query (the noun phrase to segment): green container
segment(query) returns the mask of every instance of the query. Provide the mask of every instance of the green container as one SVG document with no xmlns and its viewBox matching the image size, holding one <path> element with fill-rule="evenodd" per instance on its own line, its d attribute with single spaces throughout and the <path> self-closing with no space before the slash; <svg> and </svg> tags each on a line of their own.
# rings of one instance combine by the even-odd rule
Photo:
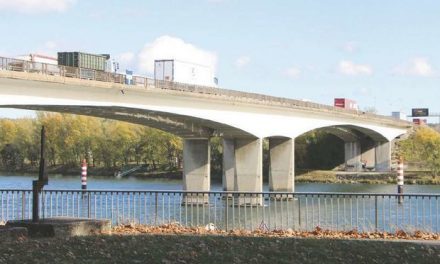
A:
<svg viewBox="0 0 440 264">
<path fill-rule="evenodd" d="M 105 70 L 106 61 L 109 56 L 107 55 L 101 55 L 91 54 L 80 52 L 58 52 L 58 64 L 60 65 L 72 67 L 76 67 L 96 70 L 101 71 Z"/>
</svg>

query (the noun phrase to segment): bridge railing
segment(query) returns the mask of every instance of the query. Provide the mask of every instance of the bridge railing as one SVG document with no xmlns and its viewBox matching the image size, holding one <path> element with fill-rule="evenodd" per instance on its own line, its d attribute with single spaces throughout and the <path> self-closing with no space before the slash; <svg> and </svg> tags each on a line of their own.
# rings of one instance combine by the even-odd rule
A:
<svg viewBox="0 0 440 264">
<path fill-rule="evenodd" d="M 178 223 L 185 226 L 205 226 L 211 223 L 218 229 L 225 230 L 236 229 L 257 230 L 255 229 L 273 230 L 277 229 L 312 230 L 318 227 L 333 230 L 356 230 L 361 232 L 380 231 L 393 232 L 399 230 L 410 232 L 420 231 L 440 233 L 440 215 L 439 206 L 440 194 L 406 194 L 402 195 L 390 194 L 356 193 L 279 193 L 267 192 L 255 193 L 233 192 L 199 192 L 167 191 L 81 190 L 44 190 L 40 196 L 40 218 L 59 217 L 87 217 L 97 219 L 111 219 L 113 224 L 134 223 L 150 225 L 159 225 L 171 223 Z M 19 219 L 31 219 L 32 192 L 28 190 L 0 190 L 0 219 L 4 221 Z"/>
<path fill-rule="evenodd" d="M 293 99 L 283 98 L 266 95 L 224 89 L 220 89 L 213 87 L 197 85 L 168 81 L 157 80 L 140 76 L 131 76 L 132 80 L 131 85 L 141 86 L 147 89 L 163 89 L 221 96 L 228 98 L 246 98 L 246 100 L 254 100 L 258 102 L 270 102 L 289 107 L 293 107 L 307 110 L 314 109 L 324 110 L 332 112 L 346 113 L 352 115 L 373 117 L 398 123 L 400 122 L 390 117 L 380 116 L 355 110 L 339 108 L 327 105 Z M 16 71 L 38 73 L 53 76 L 60 76 L 64 77 L 115 83 L 123 84 L 128 83 L 127 76 L 123 74 L 92 70 L 93 69 L 76 68 L 51 64 L 33 62 L 16 59 L 0 57 L 0 70 Z M 402 124 L 406 124 L 406 122 L 401 121 Z"/>
</svg>

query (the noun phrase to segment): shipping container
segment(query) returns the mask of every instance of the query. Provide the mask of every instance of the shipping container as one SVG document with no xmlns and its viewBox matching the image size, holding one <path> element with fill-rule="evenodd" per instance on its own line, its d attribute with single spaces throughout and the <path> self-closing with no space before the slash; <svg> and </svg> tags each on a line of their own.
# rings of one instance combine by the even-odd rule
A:
<svg viewBox="0 0 440 264">
<path fill-rule="evenodd" d="M 407 120 L 407 115 L 405 113 L 396 111 L 394 113 L 393 111 L 391 116 L 396 119 L 403 120 Z"/>
<path fill-rule="evenodd" d="M 72 67 L 76 67 L 95 70 L 102 71 L 106 70 L 106 62 L 109 58 L 109 55 L 103 54 L 95 55 L 97 54 L 91 54 L 80 52 L 58 52 L 58 64 L 60 65 Z"/>
<path fill-rule="evenodd" d="M 358 110 L 358 106 L 356 102 L 356 101 L 344 98 L 335 98 L 334 101 L 334 106 L 340 108 L 355 110 Z"/>
<path fill-rule="evenodd" d="M 157 80 L 171 81 L 176 82 L 191 84 L 205 86 L 210 86 L 214 87 L 217 86 L 218 82 L 217 78 L 214 76 L 214 72 L 212 68 L 208 66 L 192 63 L 175 60 L 155 60 L 154 78 Z"/>
</svg>

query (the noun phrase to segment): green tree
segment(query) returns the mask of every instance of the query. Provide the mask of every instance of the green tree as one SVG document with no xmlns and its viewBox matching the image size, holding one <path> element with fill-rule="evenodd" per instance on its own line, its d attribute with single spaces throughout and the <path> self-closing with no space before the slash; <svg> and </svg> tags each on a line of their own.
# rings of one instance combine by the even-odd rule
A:
<svg viewBox="0 0 440 264">
<path fill-rule="evenodd" d="M 428 127 L 423 126 L 416 129 L 414 133 L 407 139 L 399 142 L 400 155 L 403 156 L 406 161 L 412 162 L 416 162 L 421 164 L 431 171 L 435 178 L 440 172 L 440 133 Z"/>
</svg>

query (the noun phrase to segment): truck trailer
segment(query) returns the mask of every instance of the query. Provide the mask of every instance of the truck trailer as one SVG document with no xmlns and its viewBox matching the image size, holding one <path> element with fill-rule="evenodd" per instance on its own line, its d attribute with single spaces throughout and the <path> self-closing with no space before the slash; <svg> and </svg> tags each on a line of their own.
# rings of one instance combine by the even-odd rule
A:
<svg viewBox="0 0 440 264">
<path fill-rule="evenodd" d="M 37 63 L 41 63 L 57 65 L 58 63 L 57 58 L 45 55 L 31 53 L 31 54 L 22 55 L 15 57 L 17 59 L 29 62 Z"/>
<path fill-rule="evenodd" d="M 354 110 L 358 110 L 358 106 L 356 102 L 356 101 L 350 99 L 344 98 L 335 98 L 334 101 L 334 107 L 342 108 L 347 109 Z"/>
<path fill-rule="evenodd" d="M 110 59 L 110 56 L 106 54 L 92 54 L 81 52 L 58 52 L 58 64 L 63 66 L 67 66 L 71 67 L 88 69 L 100 71 L 106 71 L 106 61 Z"/>
<path fill-rule="evenodd" d="M 171 59 L 173 60 L 155 60 L 154 74 L 154 78 L 157 80 L 177 82 L 197 85 L 215 87 L 219 84 L 218 83 L 217 78 L 215 78 L 213 69 L 211 67 L 203 65 L 187 62 Z"/>
</svg>

